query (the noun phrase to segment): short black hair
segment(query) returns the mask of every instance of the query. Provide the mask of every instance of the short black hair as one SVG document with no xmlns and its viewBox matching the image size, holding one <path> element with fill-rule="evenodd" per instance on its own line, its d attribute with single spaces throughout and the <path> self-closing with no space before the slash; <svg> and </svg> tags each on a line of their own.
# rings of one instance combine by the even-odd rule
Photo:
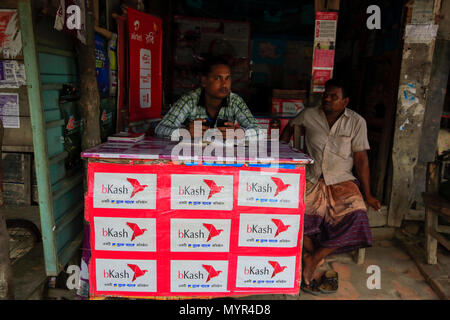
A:
<svg viewBox="0 0 450 320">
<path fill-rule="evenodd" d="M 341 88 L 342 92 L 342 99 L 351 97 L 348 89 L 346 85 L 342 80 L 333 78 L 333 79 L 328 80 L 325 84 L 325 88 L 333 87 L 340 88 Z"/>
<path fill-rule="evenodd" d="M 221 56 L 213 56 L 208 58 L 204 61 L 203 66 L 201 70 L 201 73 L 203 76 L 207 76 L 211 71 L 214 66 L 221 65 L 225 65 L 229 67 L 231 69 L 230 63 L 229 62 L 225 57 Z"/>
</svg>

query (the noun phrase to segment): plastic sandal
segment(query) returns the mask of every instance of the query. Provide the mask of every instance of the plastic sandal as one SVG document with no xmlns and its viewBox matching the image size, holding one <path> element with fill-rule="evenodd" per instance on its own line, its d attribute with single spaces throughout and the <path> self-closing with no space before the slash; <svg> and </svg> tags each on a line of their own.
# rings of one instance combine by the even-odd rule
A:
<svg viewBox="0 0 450 320">
<path fill-rule="evenodd" d="M 320 292 L 328 294 L 336 293 L 338 289 L 338 273 L 333 270 L 327 270 L 322 276 L 318 288 Z"/>
<path fill-rule="evenodd" d="M 319 290 L 319 285 L 321 284 L 314 279 L 309 283 L 311 284 L 307 285 L 304 281 L 302 281 L 301 286 L 302 291 L 317 296 L 321 294 L 321 290 Z"/>
</svg>

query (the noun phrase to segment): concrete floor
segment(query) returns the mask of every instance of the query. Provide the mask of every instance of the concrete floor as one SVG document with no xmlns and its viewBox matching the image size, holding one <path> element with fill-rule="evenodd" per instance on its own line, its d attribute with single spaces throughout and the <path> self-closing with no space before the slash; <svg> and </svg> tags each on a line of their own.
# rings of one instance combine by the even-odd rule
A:
<svg viewBox="0 0 450 320">
<path fill-rule="evenodd" d="M 241 299 L 256 300 L 370 300 L 439 300 L 440 298 L 433 290 L 420 272 L 412 258 L 406 253 L 396 241 L 392 240 L 379 240 L 374 242 L 373 247 L 366 249 L 366 257 L 363 265 L 357 265 L 350 256 L 345 254 L 337 256 L 331 256 L 321 269 L 333 269 L 338 272 L 339 278 L 339 288 L 337 293 L 333 294 L 323 294 L 316 296 L 301 291 L 299 296 L 283 295 L 263 295 L 246 297 Z M 367 273 L 367 268 L 372 265 L 379 266 L 381 277 L 381 288 L 369 290 L 367 286 L 367 280 L 372 273 Z"/>
<path fill-rule="evenodd" d="M 365 263 L 358 266 L 351 255 L 347 254 L 338 255 L 329 257 L 321 270 L 333 269 L 339 273 L 339 291 L 334 294 L 323 294 L 316 296 L 301 291 L 300 295 L 255 295 L 235 299 L 256 300 L 439 300 L 443 294 L 438 295 L 434 285 L 434 290 L 429 286 L 430 278 L 440 280 L 441 285 L 448 293 L 450 286 L 450 255 L 441 248 L 438 258 L 438 264 L 433 266 L 425 265 L 418 269 L 418 261 L 424 261 L 424 255 L 418 258 L 412 257 L 410 252 L 396 239 L 389 240 L 374 240 L 373 247 L 366 249 Z M 13 265 L 16 291 L 16 299 L 55 299 L 45 294 L 46 278 L 41 244 L 19 261 Z M 381 278 L 381 288 L 369 290 L 367 286 L 367 280 L 371 274 L 367 273 L 367 268 L 372 265 L 379 266 Z M 65 299 L 75 298 L 74 292 L 62 289 L 60 290 Z M 431 270 L 428 275 L 423 268 Z M 425 279 L 424 275 L 428 278 L 428 283 Z M 29 264 L 35 265 L 32 269 Z M 41 294 L 37 294 L 40 290 Z"/>
</svg>

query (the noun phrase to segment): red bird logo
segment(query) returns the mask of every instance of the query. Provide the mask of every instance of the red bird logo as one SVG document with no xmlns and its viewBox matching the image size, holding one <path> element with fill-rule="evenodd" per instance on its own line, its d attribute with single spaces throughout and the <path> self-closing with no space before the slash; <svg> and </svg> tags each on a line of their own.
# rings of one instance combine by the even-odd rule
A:
<svg viewBox="0 0 450 320">
<path fill-rule="evenodd" d="M 208 272 L 208 277 L 206 281 L 207 282 L 211 280 L 213 278 L 218 276 L 222 271 L 217 271 L 212 267 L 214 266 L 208 265 L 202 265 L 204 269 Z"/>
<path fill-rule="evenodd" d="M 288 267 L 286 266 L 280 266 L 280 264 L 278 262 L 274 261 L 268 261 L 274 269 L 273 273 L 271 277 L 272 278 L 277 274 L 282 272 Z"/>
<path fill-rule="evenodd" d="M 138 180 L 131 178 L 127 178 L 127 180 L 133 187 L 134 188 L 132 193 L 130 197 L 130 199 L 137 193 L 143 191 L 149 185 L 141 185 Z"/>
<path fill-rule="evenodd" d="M 203 226 L 208 229 L 209 233 L 209 238 L 208 236 L 207 242 L 211 240 L 212 238 L 217 236 L 220 235 L 221 232 L 223 232 L 223 229 L 221 229 L 217 230 L 212 224 L 203 223 Z"/>
<path fill-rule="evenodd" d="M 288 184 L 285 184 L 280 178 L 272 177 L 271 178 L 273 182 L 274 182 L 277 187 L 277 189 L 274 196 L 276 196 L 281 192 L 287 190 L 288 187 L 292 185 Z"/>
<path fill-rule="evenodd" d="M 137 237 L 142 235 L 148 230 L 146 229 L 140 229 L 140 228 L 137 224 L 129 222 L 126 222 L 126 224 L 130 227 L 133 232 L 133 234 L 131 240 L 132 241 Z"/>
<path fill-rule="evenodd" d="M 285 231 L 287 231 L 290 226 L 291 225 L 284 225 L 284 223 L 279 219 L 272 219 L 272 221 L 277 227 L 277 231 L 274 237 L 276 237 L 281 233 Z"/>
<path fill-rule="evenodd" d="M 133 276 L 132 282 L 133 282 L 139 277 L 143 276 L 149 270 L 141 270 L 137 265 L 131 264 L 127 264 L 129 268 L 131 268 L 132 269 L 134 273 L 134 278 Z"/>
<path fill-rule="evenodd" d="M 217 186 L 215 182 L 212 180 L 204 179 L 203 181 L 207 184 L 210 189 L 210 192 L 208 198 L 209 199 L 215 194 L 221 192 L 221 190 L 225 187 L 223 186 Z"/>
</svg>

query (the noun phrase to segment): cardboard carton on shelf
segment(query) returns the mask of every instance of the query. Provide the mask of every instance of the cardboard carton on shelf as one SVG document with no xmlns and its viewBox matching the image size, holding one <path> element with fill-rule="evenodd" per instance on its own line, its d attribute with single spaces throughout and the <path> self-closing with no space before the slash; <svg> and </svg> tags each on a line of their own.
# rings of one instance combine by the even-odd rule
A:
<svg viewBox="0 0 450 320">
<path fill-rule="evenodd" d="M 272 113 L 287 116 L 294 116 L 300 112 L 305 108 L 305 104 L 307 96 L 306 90 L 284 90 L 274 89 L 272 96 Z"/>
</svg>

